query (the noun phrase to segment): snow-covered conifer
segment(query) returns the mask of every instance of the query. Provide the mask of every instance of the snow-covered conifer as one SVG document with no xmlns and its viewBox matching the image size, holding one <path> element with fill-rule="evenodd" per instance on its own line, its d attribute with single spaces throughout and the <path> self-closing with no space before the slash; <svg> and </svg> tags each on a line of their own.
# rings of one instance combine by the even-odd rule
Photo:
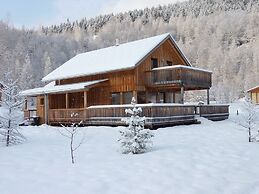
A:
<svg viewBox="0 0 259 194">
<path fill-rule="evenodd" d="M 19 131 L 19 125 L 21 113 L 21 107 L 23 103 L 19 95 L 19 91 L 15 81 L 11 78 L 11 73 L 6 73 L 3 82 L 1 82 L 2 87 L 0 89 L 0 93 L 2 93 L 2 96 L 0 102 L 0 106 L 2 106 L 2 110 L 0 116 L 0 141 L 5 143 L 6 147 L 7 146 L 13 145 L 21 143 L 25 140 L 25 138 Z"/>
<path fill-rule="evenodd" d="M 151 148 L 153 144 L 151 138 L 154 136 L 152 132 L 148 129 L 144 129 L 145 117 L 141 117 L 139 116 L 142 111 L 141 107 L 136 107 L 136 101 L 134 97 L 133 96 L 131 104 L 133 105 L 132 109 L 127 109 L 125 110 L 126 114 L 129 114 L 130 116 L 129 118 L 123 119 L 129 126 L 120 130 L 121 136 L 119 140 L 120 144 L 121 142 L 122 153 L 129 154 L 127 153 L 138 154 L 143 153 L 147 151 Z"/>
</svg>

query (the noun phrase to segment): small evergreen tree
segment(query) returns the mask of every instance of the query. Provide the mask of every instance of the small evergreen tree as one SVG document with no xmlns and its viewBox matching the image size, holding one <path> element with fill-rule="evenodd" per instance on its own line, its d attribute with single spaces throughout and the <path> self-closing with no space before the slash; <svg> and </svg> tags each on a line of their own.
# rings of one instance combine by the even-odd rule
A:
<svg viewBox="0 0 259 194">
<path fill-rule="evenodd" d="M 0 89 L 0 93 L 2 93 L 2 98 L 0 102 L 0 106 L 2 106 L 2 113 L 0 116 L 0 130 L 1 142 L 4 142 L 6 146 L 14 145 L 17 144 L 22 143 L 25 139 L 25 138 L 19 131 L 19 127 L 20 115 L 21 107 L 23 103 L 19 95 L 19 91 L 15 81 L 11 78 L 11 73 L 7 73 L 4 77 L 4 81 L 2 82 L 2 86 Z"/>
<path fill-rule="evenodd" d="M 123 119 L 129 126 L 120 130 L 121 136 L 121 138 L 117 141 L 120 141 L 122 150 L 122 153 L 126 154 L 130 153 L 134 154 L 138 154 L 143 153 L 147 151 L 151 148 L 153 144 L 151 140 L 152 137 L 154 137 L 153 133 L 148 129 L 144 129 L 145 117 L 140 117 L 139 115 L 142 111 L 141 107 L 137 108 L 136 106 L 136 102 L 134 96 L 131 103 L 133 107 L 132 109 L 127 109 L 125 110 L 126 114 L 132 115 L 129 118 Z"/>
</svg>

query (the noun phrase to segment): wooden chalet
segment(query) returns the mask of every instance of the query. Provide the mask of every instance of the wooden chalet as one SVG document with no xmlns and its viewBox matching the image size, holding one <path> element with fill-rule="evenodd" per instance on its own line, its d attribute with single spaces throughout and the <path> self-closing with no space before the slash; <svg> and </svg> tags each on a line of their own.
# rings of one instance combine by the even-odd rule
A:
<svg viewBox="0 0 259 194">
<path fill-rule="evenodd" d="M 259 104 L 259 86 L 254 87 L 252 88 L 247 91 L 250 95 L 250 96 L 252 103 L 257 104 Z"/>
<path fill-rule="evenodd" d="M 211 86 L 211 78 L 212 72 L 205 70 L 193 67 L 170 34 L 163 34 L 158 36 L 121 44 L 106 48 L 80 54 L 71 59 L 55 70 L 43 78 L 42 81 L 50 83 L 44 87 L 23 91 L 22 95 L 26 97 L 27 101 L 34 101 L 35 105 L 33 109 L 25 105 L 25 119 L 35 115 L 40 118 L 40 123 L 55 124 L 83 120 L 85 125 L 122 125 L 121 118 L 126 116 L 124 111 L 129 105 L 133 96 L 134 96 L 147 119 L 146 125 L 153 127 L 196 122 L 195 115 L 199 114 L 214 120 L 220 120 L 228 118 L 228 106 L 220 105 L 209 105 L 209 90 Z M 188 90 L 207 90 L 207 104 L 199 107 L 192 105 L 184 105 L 184 92 Z"/>
</svg>

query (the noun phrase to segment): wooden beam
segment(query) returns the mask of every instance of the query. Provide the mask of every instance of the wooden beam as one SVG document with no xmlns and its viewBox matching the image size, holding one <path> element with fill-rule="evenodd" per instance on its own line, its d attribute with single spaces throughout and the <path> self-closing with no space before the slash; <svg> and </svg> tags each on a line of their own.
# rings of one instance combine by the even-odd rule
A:
<svg viewBox="0 0 259 194">
<path fill-rule="evenodd" d="M 84 91 L 84 108 L 88 107 L 87 106 L 87 91 Z"/>
<path fill-rule="evenodd" d="M 48 115 L 49 107 L 48 96 L 46 93 L 44 96 L 44 119 L 45 117 L 44 121 L 45 119 L 45 124 L 48 124 Z"/>
<path fill-rule="evenodd" d="M 123 94 L 124 93 L 120 92 L 120 104 L 123 104 Z"/>
<path fill-rule="evenodd" d="M 69 96 L 67 92 L 66 94 L 66 109 L 70 108 L 69 107 Z"/>
<path fill-rule="evenodd" d="M 137 91 L 133 91 L 133 96 L 135 99 L 137 101 Z M 137 102 L 137 103 L 138 103 L 139 102 Z"/>
<path fill-rule="evenodd" d="M 181 87 L 181 103 L 184 104 L 184 87 Z"/>
<path fill-rule="evenodd" d="M 207 89 L 207 103 L 209 106 L 210 102 L 210 96 L 209 89 Z"/>
</svg>

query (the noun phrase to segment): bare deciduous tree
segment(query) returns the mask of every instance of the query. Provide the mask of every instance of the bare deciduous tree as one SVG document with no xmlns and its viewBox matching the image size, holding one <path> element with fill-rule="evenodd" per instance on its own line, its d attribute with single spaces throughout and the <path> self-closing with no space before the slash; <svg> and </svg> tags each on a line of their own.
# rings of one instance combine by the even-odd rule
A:
<svg viewBox="0 0 259 194">
<path fill-rule="evenodd" d="M 81 136 L 79 141 L 77 140 L 77 136 L 81 130 L 80 129 L 79 127 L 82 123 L 82 121 L 78 123 L 73 123 L 69 126 L 66 126 L 60 123 L 60 125 L 63 127 L 59 129 L 59 133 L 63 136 L 69 139 L 70 141 L 70 146 L 69 144 L 71 159 L 72 164 L 76 163 L 75 162 L 75 151 L 84 143 L 85 139 L 85 135 L 84 132 L 82 136 Z M 76 113 L 74 114 L 75 113 L 71 114 L 71 117 L 75 117 L 76 115 Z"/>
</svg>

